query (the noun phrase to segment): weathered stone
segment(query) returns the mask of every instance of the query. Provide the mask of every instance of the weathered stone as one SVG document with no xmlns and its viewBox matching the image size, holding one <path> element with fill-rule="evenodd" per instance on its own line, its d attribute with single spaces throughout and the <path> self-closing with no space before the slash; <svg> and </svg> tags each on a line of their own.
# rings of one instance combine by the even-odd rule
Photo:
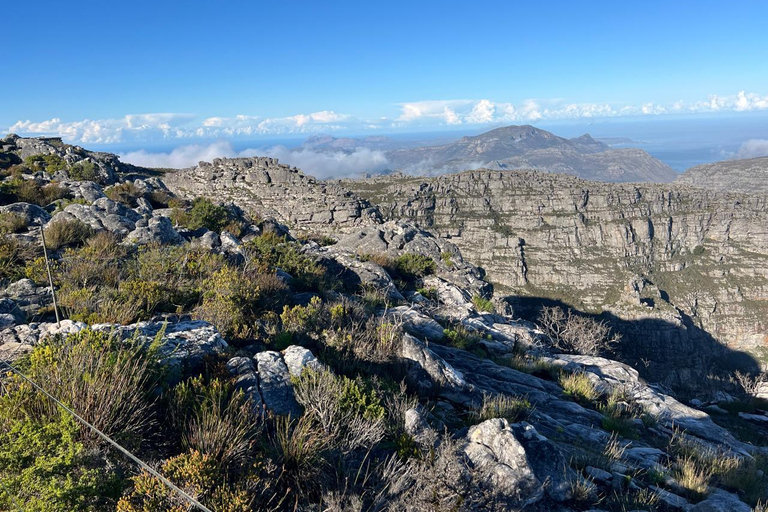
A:
<svg viewBox="0 0 768 512">
<path fill-rule="evenodd" d="M 291 377 L 300 377 L 303 371 L 307 369 L 318 371 L 323 369 L 324 365 L 317 360 L 310 350 L 300 346 L 292 345 L 285 349 L 283 353 L 283 359 L 287 367 Z"/>
<path fill-rule="evenodd" d="M 48 222 L 51 218 L 50 214 L 45 210 L 39 206 L 24 202 L 20 202 L 0 207 L 0 212 L 5 213 L 18 215 L 24 219 L 28 226 L 34 225 L 37 226 L 43 225 Z"/>
<path fill-rule="evenodd" d="M 398 306 L 387 310 L 385 314 L 392 317 L 397 321 L 402 322 L 404 330 L 418 337 L 428 339 L 432 341 L 441 341 L 445 336 L 443 327 L 440 324 L 430 317 L 409 306 Z"/>
<path fill-rule="evenodd" d="M 138 245 L 144 245 L 152 243 L 169 244 L 180 244 L 185 241 L 173 227 L 170 221 L 167 217 L 160 216 L 149 219 L 147 227 L 140 227 L 129 233 L 126 238 L 126 242 Z"/>
<path fill-rule="evenodd" d="M 706 499 L 690 508 L 688 512 L 750 512 L 753 510 L 748 505 L 740 501 L 737 495 L 726 492 L 716 488 L 711 495 Z"/>
<path fill-rule="evenodd" d="M 535 474 L 529 463 L 526 451 L 514 434 L 506 420 L 502 419 L 490 419 L 470 428 L 467 434 L 467 442 L 464 448 L 464 452 L 477 470 L 481 471 L 494 489 L 520 506 L 528 506 L 542 499 L 544 495 L 542 483 Z"/>
<path fill-rule="evenodd" d="M 267 409 L 278 415 L 298 417 L 302 411 L 300 406 L 296 401 L 290 379 L 290 374 L 287 366 L 278 352 L 268 351 L 256 354 L 255 358 L 257 365 L 261 395 Z"/>
</svg>

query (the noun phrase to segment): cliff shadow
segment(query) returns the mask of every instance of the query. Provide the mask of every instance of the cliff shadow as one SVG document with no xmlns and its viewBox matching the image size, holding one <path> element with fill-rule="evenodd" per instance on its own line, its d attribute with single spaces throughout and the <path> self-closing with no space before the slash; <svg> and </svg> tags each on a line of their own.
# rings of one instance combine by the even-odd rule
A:
<svg viewBox="0 0 768 512">
<path fill-rule="evenodd" d="M 505 299 L 513 306 L 516 316 L 535 322 L 543 306 L 567 308 L 580 315 L 607 322 L 615 332 L 620 333 L 622 338 L 612 352 L 604 354 L 632 366 L 648 382 L 661 384 L 682 396 L 691 398 L 706 393 L 713 393 L 717 391 L 736 391 L 736 386 L 729 380 L 736 370 L 753 375 L 760 372 L 760 364 L 751 354 L 729 348 L 713 337 L 710 333 L 696 325 L 691 317 L 680 312 L 681 324 L 659 318 L 623 319 L 609 312 L 591 314 L 575 308 L 564 302 L 541 297 L 510 296 Z"/>
</svg>

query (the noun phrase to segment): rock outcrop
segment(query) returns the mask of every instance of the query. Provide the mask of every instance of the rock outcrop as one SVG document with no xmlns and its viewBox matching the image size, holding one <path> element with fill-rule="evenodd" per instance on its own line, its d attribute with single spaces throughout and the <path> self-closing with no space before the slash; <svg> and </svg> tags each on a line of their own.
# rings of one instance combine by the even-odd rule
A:
<svg viewBox="0 0 768 512">
<path fill-rule="evenodd" d="M 304 174 L 297 169 L 279 163 L 277 159 L 260 157 L 254 158 L 214 159 L 212 163 L 202 162 L 196 167 L 166 175 L 163 179 L 168 188 L 180 196 L 191 198 L 201 196 L 214 197 L 220 201 L 227 200 L 235 203 L 248 212 L 256 212 L 263 217 L 275 217 L 297 230 L 327 229 L 332 224 L 338 232 L 381 222 L 378 209 L 367 201 L 359 198 L 340 186 L 320 181 Z"/>
</svg>

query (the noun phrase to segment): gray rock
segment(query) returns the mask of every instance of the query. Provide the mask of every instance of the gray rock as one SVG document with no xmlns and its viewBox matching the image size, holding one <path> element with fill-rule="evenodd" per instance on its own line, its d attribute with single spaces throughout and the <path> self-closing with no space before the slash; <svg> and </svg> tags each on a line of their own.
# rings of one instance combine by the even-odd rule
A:
<svg viewBox="0 0 768 512">
<path fill-rule="evenodd" d="M 291 377 L 299 377 L 306 368 L 317 371 L 324 369 L 324 365 L 317 360 L 310 350 L 300 346 L 292 345 L 285 349 L 283 353 L 283 359 L 287 367 Z"/>
<path fill-rule="evenodd" d="M 206 232 L 199 237 L 191 239 L 191 246 L 196 247 L 204 248 L 210 250 L 214 250 L 220 246 L 220 238 L 218 234 L 210 230 L 206 230 Z"/>
<path fill-rule="evenodd" d="M 585 469 L 586 474 L 595 481 L 604 484 L 608 482 L 612 479 L 612 473 L 608 472 L 601 469 L 590 466 L 587 466 Z"/>
<path fill-rule="evenodd" d="M 169 219 L 165 217 L 160 216 L 149 219 L 147 227 L 140 227 L 129 233 L 126 238 L 126 242 L 138 245 L 144 245 L 152 243 L 157 243 L 167 245 L 175 245 L 183 243 L 184 239 L 173 227 Z"/>
<path fill-rule="evenodd" d="M 253 412 L 256 417 L 263 418 L 265 410 L 259 387 L 259 380 L 253 359 L 241 356 L 230 359 L 227 363 L 227 367 L 232 375 L 236 377 L 235 384 L 236 389 L 242 390 L 249 401 Z"/>
<path fill-rule="evenodd" d="M 708 498 L 690 508 L 688 512 L 751 512 L 752 508 L 739 500 L 738 496 L 716 488 Z"/>
<path fill-rule="evenodd" d="M 685 498 L 653 485 L 648 487 L 659 496 L 659 500 L 667 506 L 672 509 L 688 511 L 691 510 L 689 502 Z"/>
<path fill-rule="evenodd" d="M 467 383 L 462 373 L 456 370 L 435 353 L 422 341 L 407 333 L 403 335 L 401 354 L 403 358 L 410 361 L 423 371 L 430 380 L 425 387 L 429 389 L 434 384 L 440 391 L 442 396 L 448 396 L 457 401 L 471 401 L 471 397 L 461 392 L 471 388 Z"/>
<path fill-rule="evenodd" d="M 430 317 L 409 306 L 398 306 L 387 310 L 385 315 L 394 317 L 396 321 L 401 321 L 405 330 L 415 336 L 433 341 L 441 341 L 445 336 L 444 329 L 440 324 Z"/>
<path fill-rule="evenodd" d="M 0 212 L 14 214 L 24 218 L 28 226 L 35 225 L 37 226 L 42 225 L 50 221 L 51 217 L 49 213 L 39 206 L 24 202 L 20 202 L 9 205 L 0 207 Z"/>
<path fill-rule="evenodd" d="M 301 415 L 302 410 L 295 398 L 290 379 L 290 374 L 287 366 L 278 352 L 269 351 L 256 354 L 255 358 L 257 365 L 261 395 L 267 409 L 278 415 L 297 417 Z"/>
<path fill-rule="evenodd" d="M 524 507 L 540 501 L 544 495 L 543 485 L 530 466 L 526 450 L 516 437 L 505 419 L 490 419 L 469 429 L 463 450 L 474 467 L 485 475 L 491 487 L 519 506 Z"/>
<path fill-rule="evenodd" d="M 571 499 L 571 482 L 575 481 L 577 476 L 570 468 L 565 458 L 555 445 L 544 436 L 538 433 L 532 425 L 524 422 L 511 425 L 511 429 L 517 439 L 523 446 L 527 455 L 528 463 L 539 480 L 544 483 L 545 490 L 551 499 L 561 502 Z"/>
</svg>

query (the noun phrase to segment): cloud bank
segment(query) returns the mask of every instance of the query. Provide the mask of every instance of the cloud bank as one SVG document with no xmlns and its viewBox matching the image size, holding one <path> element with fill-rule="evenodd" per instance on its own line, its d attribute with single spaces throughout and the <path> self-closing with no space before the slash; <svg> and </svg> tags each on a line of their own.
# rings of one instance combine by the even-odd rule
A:
<svg viewBox="0 0 768 512">
<path fill-rule="evenodd" d="M 342 131 L 360 133 L 372 131 L 430 128 L 465 125 L 476 126 L 499 124 L 526 123 L 549 120 L 567 120 L 635 116 L 646 116 L 722 112 L 742 112 L 768 110 L 768 96 L 742 91 L 730 96 L 711 95 L 704 100 L 693 102 L 677 101 L 668 105 L 650 102 L 634 105 L 621 105 L 605 103 L 569 103 L 561 99 L 527 99 L 518 104 L 481 99 L 434 100 L 400 103 L 394 116 L 365 120 L 351 115 L 328 110 L 282 117 L 264 117 L 243 114 L 232 117 L 217 116 L 201 118 L 192 114 L 172 113 L 138 114 L 112 119 L 64 121 L 59 118 L 35 122 L 29 120 L 19 121 L 9 127 L 7 131 L 25 135 L 59 136 L 72 143 L 113 143 L 151 141 L 161 139 L 205 139 L 323 133 Z"/>
<path fill-rule="evenodd" d="M 224 157 L 228 158 L 257 156 L 266 156 L 276 158 L 282 163 L 297 167 L 306 173 L 321 179 L 336 177 L 356 176 L 363 172 L 379 172 L 389 169 L 389 164 L 384 152 L 362 148 L 350 153 L 340 152 L 322 152 L 305 149 L 295 151 L 282 146 L 248 149 L 237 152 L 229 141 L 218 141 L 208 145 L 186 145 L 176 148 L 170 152 L 148 152 L 144 150 L 119 154 L 120 158 L 125 162 L 144 167 L 167 168 L 183 168 L 195 166 L 200 161 L 210 161 L 216 158 Z"/>
<path fill-rule="evenodd" d="M 762 139 L 752 139 L 743 143 L 736 154 L 735 158 L 740 159 L 756 158 L 759 157 L 768 156 L 768 140 Z"/>
</svg>

